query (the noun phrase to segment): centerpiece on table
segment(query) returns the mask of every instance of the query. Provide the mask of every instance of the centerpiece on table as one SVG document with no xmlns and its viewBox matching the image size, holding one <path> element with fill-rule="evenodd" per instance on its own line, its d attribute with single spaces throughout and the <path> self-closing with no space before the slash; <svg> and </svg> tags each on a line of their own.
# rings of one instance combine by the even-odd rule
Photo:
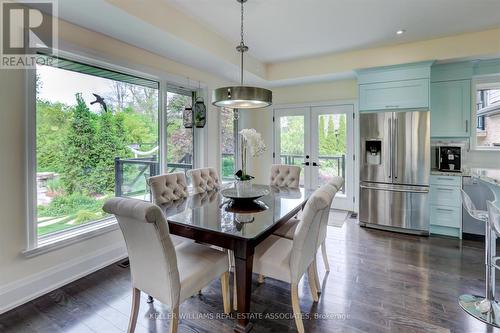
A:
<svg viewBox="0 0 500 333">
<path fill-rule="evenodd" d="M 257 157 L 263 154 L 266 150 L 266 146 L 260 134 L 256 130 L 252 128 L 253 129 L 243 129 L 239 132 L 240 136 L 241 169 L 235 173 L 236 183 L 236 188 L 244 191 L 249 190 L 253 187 L 251 186 L 253 177 L 247 173 L 247 166 L 248 152 L 253 157 Z"/>
<path fill-rule="evenodd" d="M 247 164 L 249 156 L 256 157 L 261 155 L 266 150 L 266 146 L 263 141 L 260 133 L 259 133 L 254 129 L 244 129 L 239 132 L 240 138 L 240 147 L 241 167 L 242 168 L 235 173 L 235 186 L 232 188 L 228 188 L 221 191 L 221 195 L 232 200 L 228 205 L 229 208 L 236 208 L 240 209 L 244 207 L 245 211 L 257 205 L 262 209 L 266 209 L 265 204 L 253 200 L 255 200 L 270 193 L 267 188 L 255 187 L 252 186 L 252 180 L 255 178 L 247 173 Z"/>
</svg>

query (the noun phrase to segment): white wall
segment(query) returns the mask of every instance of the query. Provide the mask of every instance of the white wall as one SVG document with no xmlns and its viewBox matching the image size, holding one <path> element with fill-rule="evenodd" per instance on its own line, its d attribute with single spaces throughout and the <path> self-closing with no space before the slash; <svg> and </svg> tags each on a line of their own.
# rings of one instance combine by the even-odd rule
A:
<svg viewBox="0 0 500 333">
<path fill-rule="evenodd" d="M 117 260 L 124 256 L 124 244 L 120 231 L 116 230 L 51 252 L 30 258 L 25 257 L 21 252 L 26 248 L 26 237 L 25 142 L 25 101 L 27 94 L 25 86 L 25 72 L 21 70 L 2 70 L 0 72 L 0 242 L 0 313 L 13 306 L 28 300 L 30 296 L 40 294 L 102 266 Z M 59 32 L 64 48 L 74 51 L 84 50 L 88 54 L 100 60 L 111 62 L 123 66 L 133 64 L 139 70 L 161 73 L 171 75 L 173 79 L 189 77 L 193 80 L 199 80 L 208 86 L 209 91 L 217 86 L 228 84 L 218 78 L 105 36 L 64 22 L 60 22 Z M 218 115 L 216 109 L 209 105 L 207 124 L 205 135 L 208 149 L 204 159 L 208 165 L 219 166 Z"/>
</svg>

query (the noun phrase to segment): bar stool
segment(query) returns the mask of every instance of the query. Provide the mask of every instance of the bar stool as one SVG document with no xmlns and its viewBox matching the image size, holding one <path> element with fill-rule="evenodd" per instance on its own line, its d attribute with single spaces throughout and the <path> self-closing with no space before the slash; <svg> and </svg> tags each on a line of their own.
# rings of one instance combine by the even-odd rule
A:
<svg viewBox="0 0 500 333">
<path fill-rule="evenodd" d="M 476 209 L 475 205 L 465 191 L 461 190 L 462 202 L 464 207 L 471 216 L 475 219 L 485 223 L 485 297 L 467 294 L 459 296 L 459 303 L 463 310 L 467 312 L 468 314 L 485 323 L 496 327 L 500 327 L 500 306 L 495 300 L 495 268 L 500 269 L 494 262 L 500 257 L 496 257 L 496 241 L 497 235 L 500 236 L 500 222 L 498 222 L 498 233 L 493 226 L 493 220 L 500 219 L 500 215 L 495 217 L 492 213 L 492 209 L 490 209 L 490 205 L 497 209 L 488 200 L 488 211 L 484 211 Z"/>
</svg>

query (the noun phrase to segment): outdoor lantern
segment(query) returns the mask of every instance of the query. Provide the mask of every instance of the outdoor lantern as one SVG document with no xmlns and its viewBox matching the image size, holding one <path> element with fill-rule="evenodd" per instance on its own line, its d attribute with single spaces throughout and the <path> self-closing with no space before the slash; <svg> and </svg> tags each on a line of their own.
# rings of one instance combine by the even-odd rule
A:
<svg viewBox="0 0 500 333">
<path fill-rule="evenodd" d="M 194 106 L 194 121 L 196 128 L 202 128 L 205 126 L 206 122 L 206 107 L 204 101 L 202 97 L 198 97 Z"/>
</svg>

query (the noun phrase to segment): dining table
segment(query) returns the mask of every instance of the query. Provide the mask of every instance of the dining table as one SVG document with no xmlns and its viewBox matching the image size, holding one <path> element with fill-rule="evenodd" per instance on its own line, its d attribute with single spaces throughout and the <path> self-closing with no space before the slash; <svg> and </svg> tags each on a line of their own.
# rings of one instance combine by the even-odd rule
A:
<svg viewBox="0 0 500 333">
<path fill-rule="evenodd" d="M 253 184 L 252 189 L 264 192 L 265 195 L 255 200 L 234 200 L 224 197 L 221 190 L 217 190 L 191 195 L 187 198 L 162 205 L 161 207 L 168 221 L 170 233 L 191 239 L 197 242 L 215 246 L 232 251 L 234 255 L 234 262 L 237 285 L 237 309 L 235 315 L 236 320 L 234 332 L 249 332 L 253 326 L 249 319 L 253 316 L 250 308 L 253 265 L 253 258 L 256 247 L 285 223 L 298 214 L 305 204 L 313 191 L 302 188 L 283 188 L 265 185 Z"/>
</svg>

